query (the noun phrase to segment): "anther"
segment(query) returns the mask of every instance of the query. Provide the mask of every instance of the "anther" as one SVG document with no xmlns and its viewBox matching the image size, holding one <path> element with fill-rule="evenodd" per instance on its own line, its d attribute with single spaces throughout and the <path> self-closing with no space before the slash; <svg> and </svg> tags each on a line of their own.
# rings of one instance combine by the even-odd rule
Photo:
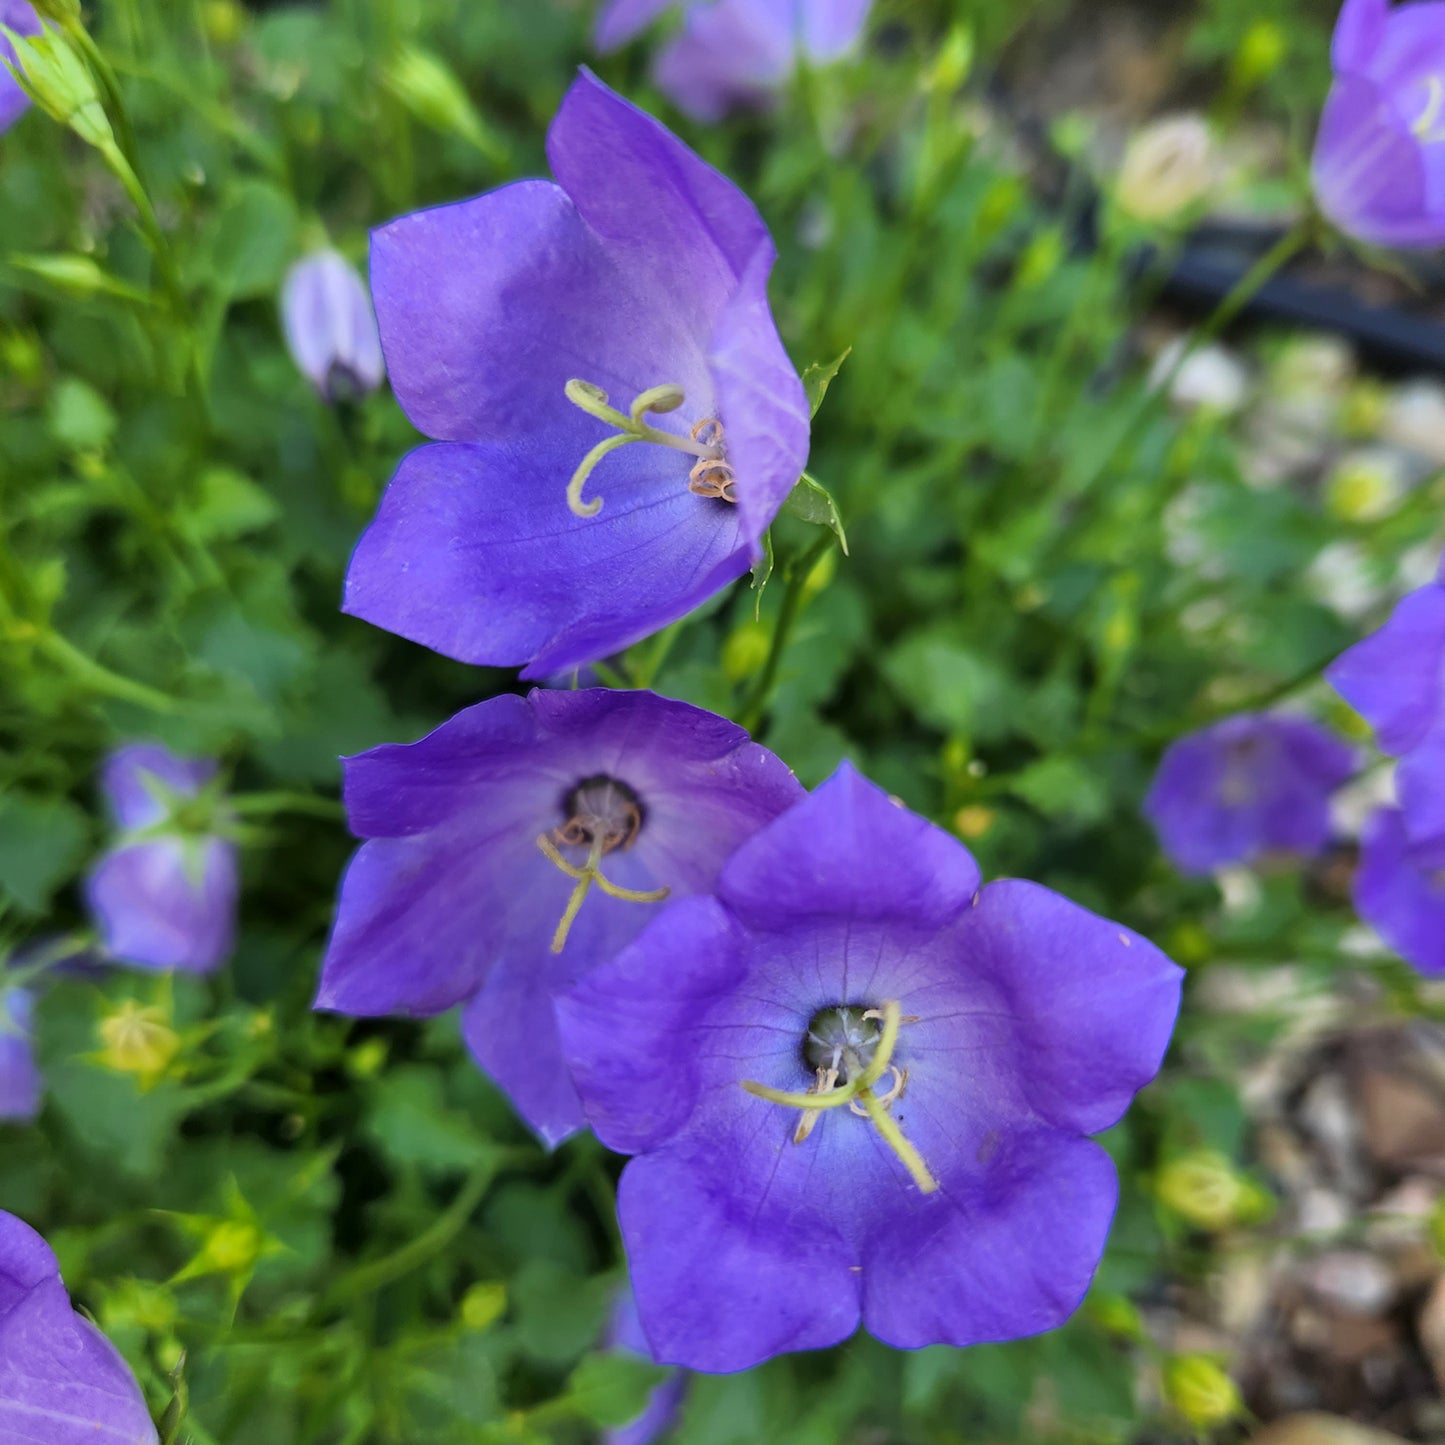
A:
<svg viewBox="0 0 1445 1445">
<path fill-rule="evenodd" d="M 544 856 L 575 883 L 551 943 L 551 952 L 561 953 L 584 901 L 594 884 L 606 895 L 626 902 L 653 903 L 664 901 L 671 894 L 668 887 L 651 890 L 625 889 L 604 876 L 600 867 L 603 856 L 616 847 L 629 845 L 640 826 L 640 811 L 635 803 L 625 803 L 635 821 L 629 830 L 625 824 L 621 829 L 597 826 L 597 819 L 575 816 L 550 834 L 539 835 L 536 841 Z M 557 848 L 559 842 L 565 846 L 588 846 L 586 862 L 579 867 L 570 863 Z"/>
</svg>

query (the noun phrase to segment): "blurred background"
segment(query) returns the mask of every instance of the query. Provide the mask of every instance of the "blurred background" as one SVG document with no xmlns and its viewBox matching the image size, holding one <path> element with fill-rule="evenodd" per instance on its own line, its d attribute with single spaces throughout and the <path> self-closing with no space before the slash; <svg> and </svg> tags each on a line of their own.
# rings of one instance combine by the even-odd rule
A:
<svg viewBox="0 0 1445 1445">
<path fill-rule="evenodd" d="M 690 1379 L 670 1438 L 683 1442 L 1254 1442 L 1288 1445 L 1445 1441 L 1445 990 L 1425 983 L 1355 919 L 1348 896 L 1362 818 L 1390 785 L 1376 766 L 1338 797 L 1328 853 L 1184 879 L 1165 859 L 1139 808 L 1164 746 L 1208 721 L 1285 700 L 1367 746 L 1365 728 L 1317 679 L 1321 668 L 1433 574 L 1445 531 L 1445 339 L 1439 266 L 1306 249 L 1187 358 L 1180 346 L 1306 210 L 1308 152 L 1328 85 L 1333 4 L 1292 0 L 878 0 L 855 55 L 797 76 L 766 107 L 705 126 L 680 115 L 649 77 L 657 34 L 598 57 L 587 0 L 338 0 L 308 5 L 209 0 L 98 0 L 83 15 L 125 114 L 144 210 L 92 138 L 33 109 L 0 138 L 0 954 L 29 994 L 44 1098 L 35 1117 L 0 1124 L 0 1201 L 47 1235 L 71 1289 L 133 1364 L 157 1413 L 184 1396 L 173 1439 L 204 1445 L 402 1445 L 591 1440 L 635 1416 L 662 1375 L 607 1346 L 606 1327 L 623 1275 L 612 1204 L 619 1162 L 586 1137 L 546 1154 L 468 1059 L 454 1019 L 358 1022 L 309 1012 L 338 878 L 352 846 L 338 805 L 338 755 L 417 737 L 465 704 L 519 686 L 514 674 L 463 667 L 338 613 L 345 563 L 399 457 L 419 440 L 385 386 L 327 399 L 286 349 L 279 296 L 292 264 L 328 244 L 364 272 L 368 228 L 407 211 L 545 172 L 544 131 L 579 63 L 658 116 L 754 197 L 780 246 L 772 305 L 796 365 L 842 363 L 815 420 L 811 472 L 835 495 L 853 545 L 812 570 L 761 738 L 813 786 L 845 757 L 969 844 L 987 876 L 1029 876 L 1147 934 L 1189 970 L 1185 1008 L 1166 1070 L 1106 1140 L 1124 1181 L 1121 1207 L 1093 1293 L 1067 1328 L 1012 1345 L 898 1354 L 866 1338 L 736 1376 Z M 205 979 L 97 961 L 79 882 L 111 837 L 95 780 L 109 750 L 136 739 L 219 760 L 236 808 L 244 877 L 235 957 Z M 736 717 L 763 665 L 784 590 L 740 582 L 669 639 L 610 662 L 619 677 Z M 781 560 L 807 545 L 804 524 L 784 517 L 773 534 Z M 115 1044 L 140 1009 L 150 1030 Z"/>
</svg>

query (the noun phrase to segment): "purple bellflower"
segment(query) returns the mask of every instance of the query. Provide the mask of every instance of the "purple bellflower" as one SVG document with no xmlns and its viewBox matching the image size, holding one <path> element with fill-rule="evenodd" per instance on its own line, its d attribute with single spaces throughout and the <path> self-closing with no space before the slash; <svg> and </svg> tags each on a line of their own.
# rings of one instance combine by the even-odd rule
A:
<svg viewBox="0 0 1445 1445">
<path fill-rule="evenodd" d="M 1334 82 L 1322 116 L 1313 159 L 1314 188 L 1321 209 L 1340 230 L 1366 243 L 1395 248 L 1431 248 L 1445 245 L 1445 2 L 1424 0 L 1392 6 L 1389 0 L 1345 0 L 1334 35 L 1332 55 Z"/>
<path fill-rule="evenodd" d="M 299 260 L 288 273 L 281 293 L 281 316 L 287 346 L 297 366 L 326 401 L 353 399 L 377 389 L 386 374 L 375 316 L 362 279 L 342 255 L 327 248 Z"/>
<path fill-rule="evenodd" d="M 603 1445 L 651 1445 L 668 1431 L 676 1421 L 688 1383 L 686 1371 L 674 1370 L 650 1392 L 644 1411 L 629 1423 L 604 1431 Z M 653 1358 L 638 1318 L 635 1300 L 630 1289 L 624 1288 L 618 1295 L 605 1342 L 612 1348 L 640 1356 L 650 1362 Z"/>
<path fill-rule="evenodd" d="M 801 786 L 783 763 L 722 717 L 647 692 L 536 690 L 527 697 L 501 696 L 466 709 L 416 744 L 383 746 L 345 761 L 344 794 L 351 827 L 365 841 L 347 869 L 315 1006 L 345 1013 L 430 1015 L 464 1002 L 463 1032 L 475 1057 L 543 1138 L 553 1144 L 582 1125 L 581 1112 L 557 1038 L 550 990 L 570 984 L 636 935 L 663 896 L 707 892 L 736 846 L 802 795 Z"/>
<path fill-rule="evenodd" d="M 694 0 L 684 5 L 683 27 L 659 52 L 654 70 L 658 85 L 683 112 L 702 122 L 716 122 L 733 109 L 763 106 L 788 82 L 802 60 L 818 66 L 841 58 L 858 43 L 873 0 Z M 599 14 L 594 38 L 598 48 L 606 52 L 626 42 L 667 9 L 677 8 L 676 0 L 615 0 Z"/>
<path fill-rule="evenodd" d="M 572 85 L 548 134 L 548 152 L 558 183 L 524 180 L 476 199 L 403 217 L 373 233 L 371 277 L 388 369 L 398 398 L 417 428 L 440 441 L 404 458 L 354 556 L 346 582 L 345 611 L 465 662 L 525 667 L 524 676 L 540 679 L 612 654 L 676 619 L 746 571 L 760 553 L 761 537 L 806 464 L 809 424 L 805 394 L 772 323 L 765 290 L 776 252 L 752 203 L 661 126 L 585 73 Z"/>
<path fill-rule="evenodd" d="M 1425 853 L 1410 846 L 1403 817 L 1397 808 L 1378 809 L 1366 826 L 1353 893 L 1357 913 L 1403 958 L 1425 974 L 1445 974 L 1445 867 L 1430 864 Z"/>
<path fill-rule="evenodd" d="M 120 748 L 105 761 L 101 784 L 121 836 L 90 871 L 85 883 L 86 903 L 97 923 L 103 948 L 117 960 L 147 968 L 209 972 L 223 964 L 233 949 L 239 880 L 236 844 L 214 830 L 224 811 L 215 789 L 215 762 L 179 757 L 158 744 L 134 744 Z"/>
<path fill-rule="evenodd" d="M 1299 717 L 1242 713 L 1182 738 L 1167 749 L 1143 807 L 1167 855 L 1183 873 L 1206 874 L 1219 867 L 1250 862 L 1271 851 L 1311 856 L 1322 850 L 1330 837 L 1330 795 L 1350 777 L 1355 764 L 1355 751 L 1315 723 Z"/>
<path fill-rule="evenodd" d="M 42 1098 L 42 1081 L 35 1057 L 31 1036 L 31 1018 L 34 1000 L 30 990 L 16 987 L 0 988 L 0 1122 L 26 1123 L 32 1120 L 39 1114 Z"/>
<path fill-rule="evenodd" d="M 588 1119 L 605 1146 L 636 1156 L 622 1172 L 618 1210 L 642 1327 L 655 1359 L 704 1371 L 741 1371 L 779 1352 L 832 1346 L 862 1324 L 881 1341 L 900 1348 L 1005 1340 L 1054 1328 L 1076 1309 L 1098 1264 L 1116 1202 L 1117 1180 L 1107 1153 L 1085 1136 L 1110 1127 L 1157 1071 L 1177 1014 L 1181 972 L 1146 940 L 1028 881 L 999 881 L 982 888 L 973 856 L 955 839 L 900 806 L 848 766 L 742 845 L 721 871 L 714 895 L 669 903 L 635 941 L 557 1000 L 561 1036 Z"/>
<path fill-rule="evenodd" d="M 15 62 L 14 46 L 4 34 L 0 32 L 0 133 L 9 128 L 24 112 L 30 104 L 29 99 L 9 66 Z M 41 22 L 26 0 L 0 0 L 0 25 L 22 36 L 34 36 L 41 33 Z"/>
<path fill-rule="evenodd" d="M 1380 750 L 1399 759 L 1395 780 L 1402 811 L 1402 824 L 1413 849 L 1425 850 L 1431 861 L 1445 865 L 1445 585 L 1438 581 L 1405 596 L 1382 628 L 1347 651 L 1326 670 L 1326 678 L 1335 689 L 1373 727 Z"/>
<path fill-rule="evenodd" d="M 118 1352 L 90 1321 L 73 1310 L 51 1249 L 37 1233 L 15 1216 L 0 1210 L 0 1440 L 7 1445 L 156 1445 L 158 1437 L 136 1379 Z"/>
</svg>

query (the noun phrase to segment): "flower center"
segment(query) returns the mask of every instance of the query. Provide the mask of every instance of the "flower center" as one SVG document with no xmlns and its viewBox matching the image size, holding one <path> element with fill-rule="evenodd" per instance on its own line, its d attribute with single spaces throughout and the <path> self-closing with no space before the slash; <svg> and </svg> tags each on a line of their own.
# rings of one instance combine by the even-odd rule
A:
<svg viewBox="0 0 1445 1445">
<path fill-rule="evenodd" d="M 636 792 L 624 783 L 605 775 L 597 775 L 581 780 L 565 794 L 562 805 L 563 823 L 537 838 L 537 845 L 547 859 L 576 882 L 550 945 L 553 953 L 561 953 L 588 892 L 594 884 L 605 894 L 623 901 L 642 903 L 660 902 L 669 895 L 671 889 L 635 890 L 619 886 L 601 874 L 601 859 L 613 850 L 630 848 L 642 830 L 645 812 Z M 560 848 L 586 848 L 585 861 L 579 866 L 566 859 Z"/>
<path fill-rule="evenodd" d="M 847 1106 L 851 1113 L 870 1121 L 925 1195 L 936 1191 L 940 1185 L 888 1111 L 907 1087 L 908 1073 L 891 1063 L 904 1019 L 897 1001 L 887 1001 L 880 1007 L 834 1005 L 814 1013 L 802 1041 L 803 1058 L 815 1073 L 815 1081 L 804 1094 L 776 1089 L 747 1079 L 740 1084 L 748 1094 L 803 1112 L 792 1138 L 800 1146 L 810 1136 L 822 1111 Z M 891 1082 L 881 1095 L 874 1087 L 887 1075 Z"/>
<path fill-rule="evenodd" d="M 686 396 L 679 384 L 665 384 L 648 389 L 635 397 L 627 415 L 610 406 L 608 394 L 595 384 L 574 378 L 565 385 L 567 398 L 581 410 L 615 428 L 616 434 L 598 443 L 586 454 L 567 485 L 567 504 L 577 517 L 594 517 L 603 506 L 600 497 L 584 502 L 581 494 L 591 474 L 609 453 L 634 442 L 651 442 L 696 457 L 689 473 L 688 489 L 697 495 L 736 504 L 734 471 L 726 459 L 723 424 L 716 418 L 706 416 L 693 424 L 687 438 L 654 426 L 644 420 L 648 414 L 663 415 L 680 409 Z"/>
</svg>

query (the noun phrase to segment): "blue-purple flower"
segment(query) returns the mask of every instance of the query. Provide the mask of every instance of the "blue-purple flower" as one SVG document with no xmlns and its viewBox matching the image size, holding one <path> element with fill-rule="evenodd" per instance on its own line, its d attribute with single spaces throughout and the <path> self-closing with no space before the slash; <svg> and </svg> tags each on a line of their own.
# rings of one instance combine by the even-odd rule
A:
<svg viewBox="0 0 1445 1445">
<path fill-rule="evenodd" d="M 0 32 L 0 133 L 9 128 L 28 107 L 30 100 L 9 66 L 15 62 L 15 47 L 4 34 Z M 0 25 L 22 36 L 35 36 L 41 33 L 41 23 L 27 0 L 0 0 Z"/>
<path fill-rule="evenodd" d="M 1427 850 L 1433 860 L 1445 864 L 1445 585 L 1437 582 L 1405 596 L 1382 628 L 1347 651 L 1328 668 L 1325 676 L 1338 693 L 1371 724 L 1381 751 L 1400 760 L 1395 778 L 1404 826 L 1412 847 Z"/>
<path fill-rule="evenodd" d="M 284 282 L 281 297 L 281 319 L 288 348 L 298 368 L 326 401 L 355 399 L 376 389 L 386 375 L 376 320 L 363 281 L 347 260 L 333 249 L 315 252 L 293 265 Z"/>
<path fill-rule="evenodd" d="M 90 871 L 85 884 L 86 902 L 97 924 L 104 949 L 117 960 L 147 968 L 209 972 L 222 965 L 233 949 L 239 881 L 236 844 L 217 831 L 225 812 L 215 787 L 216 764 L 209 760 L 179 757 L 158 744 L 132 744 L 115 751 L 105 762 L 101 784 L 120 836 Z"/>
<path fill-rule="evenodd" d="M 39 1114 L 42 1098 L 42 1083 L 31 1037 L 31 1021 L 34 999 L 29 989 L 0 987 L 0 1122 L 29 1122 Z"/>
<path fill-rule="evenodd" d="M 1098 1263 L 1115 1205 L 1118 1181 L 1106 1152 L 1086 1137 L 1112 1125 L 1158 1068 L 1177 1014 L 1181 972 L 1145 939 L 1033 883 L 1001 880 L 981 889 L 976 862 L 958 841 L 898 805 L 848 765 L 742 846 L 721 871 L 714 895 L 670 902 L 635 941 L 557 1000 L 562 1039 L 588 1119 L 605 1145 L 634 1157 L 620 1179 L 619 1214 L 643 1332 L 656 1359 L 705 1371 L 743 1370 L 779 1352 L 834 1345 L 859 1325 L 897 1348 L 1004 1340 L 1056 1327 L 1078 1306 Z"/>
<path fill-rule="evenodd" d="M 1425 974 L 1445 974 L 1445 866 L 1430 862 L 1426 853 L 1410 845 L 1402 812 L 1393 808 L 1378 809 L 1366 826 L 1353 892 L 1356 911 L 1403 958 Z"/>
<path fill-rule="evenodd" d="M 680 0 L 612 0 L 599 14 L 594 39 L 603 52 L 625 43 L 668 9 L 683 8 L 682 28 L 658 53 L 654 71 L 658 85 L 681 110 L 701 121 L 715 122 L 734 109 L 764 105 L 788 82 L 802 61 L 815 66 L 838 60 L 858 43 L 873 0 Z"/>
<path fill-rule="evenodd" d="M 1169 857 L 1182 872 L 1204 874 L 1224 866 L 1247 863 L 1273 851 L 1308 856 L 1321 852 L 1330 837 L 1330 795 L 1351 777 L 1356 752 L 1320 726 L 1304 718 L 1264 714 L 1241 714 L 1182 738 L 1167 749 L 1143 807 Z"/>
<path fill-rule="evenodd" d="M 53 1253 L 40 1235 L 14 1215 L 0 1210 L 0 1440 L 11 1445 L 156 1445 L 158 1437 L 136 1379 L 118 1352 L 88 1319 L 72 1308 Z"/>
<path fill-rule="evenodd" d="M 627 1424 L 606 1430 L 603 1436 L 604 1445 L 651 1445 L 668 1431 L 676 1421 L 688 1383 L 686 1371 L 672 1370 L 651 1392 L 643 1412 Z M 649 1361 L 653 1359 L 638 1318 L 635 1300 L 629 1287 L 618 1294 L 609 1326 L 606 1343 L 609 1347 L 640 1356 Z"/>
<path fill-rule="evenodd" d="M 1391 6 L 1390 0 L 1345 0 L 1335 30 L 1332 57 L 1335 79 L 1322 116 L 1313 159 L 1314 188 L 1321 209 L 1340 230 L 1367 243 L 1397 248 L 1432 248 L 1445 244 L 1445 3 L 1435 0 Z"/>
<path fill-rule="evenodd" d="M 582 1125 L 581 1111 L 558 1041 L 550 996 L 635 937 L 663 897 L 707 892 L 736 846 L 801 796 L 802 789 L 785 765 L 727 720 L 647 691 L 536 691 L 527 697 L 501 696 L 466 709 L 417 743 L 379 747 L 345 762 L 344 795 L 351 827 L 365 842 L 347 868 L 316 1006 L 356 1015 L 433 1014 L 465 1002 L 464 1033 L 476 1058 L 543 1138 L 554 1143 Z"/>
<path fill-rule="evenodd" d="M 405 457 L 353 559 L 346 583 L 346 611 L 466 662 L 526 666 L 524 676 L 542 678 L 614 653 L 684 614 L 746 570 L 760 554 L 761 537 L 807 462 L 808 411 L 801 383 L 781 345 L 766 300 L 775 251 L 764 224 L 747 198 L 654 120 L 584 73 L 569 91 L 548 135 L 548 152 L 558 183 L 525 180 L 467 202 L 413 214 L 383 227 L 373 237 L 371 279 L 389 374 L 398 398 L 417 427 L 439 441 Z"/>
</svg>

